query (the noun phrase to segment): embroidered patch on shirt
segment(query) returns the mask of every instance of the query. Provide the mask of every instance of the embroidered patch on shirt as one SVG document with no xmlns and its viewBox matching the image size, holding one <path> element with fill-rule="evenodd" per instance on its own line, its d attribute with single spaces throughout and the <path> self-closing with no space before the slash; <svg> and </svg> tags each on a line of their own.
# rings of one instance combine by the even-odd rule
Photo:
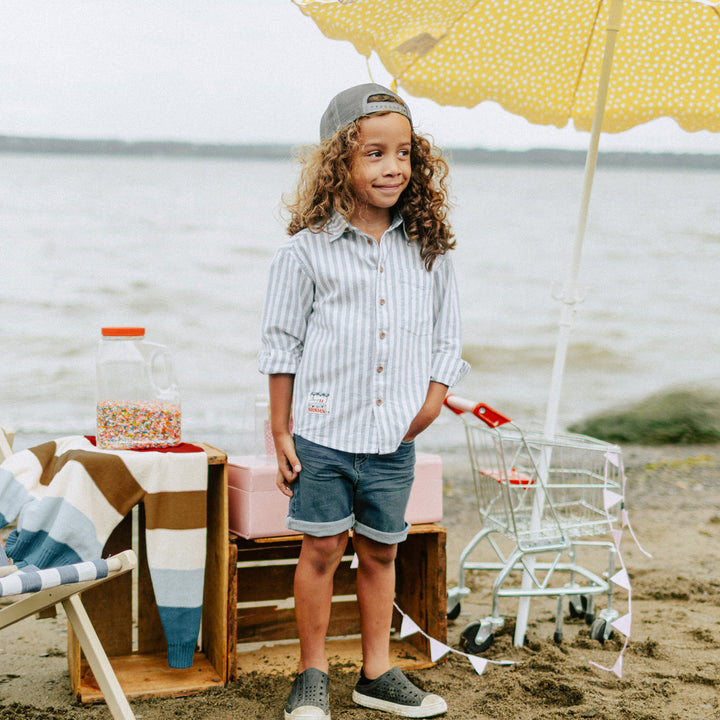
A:
<svg viewBox="0 0 720 720">
<path fill-rule="evenodd" d="M 310 413 L 327 415 L 331 413 L 332 396 L 328 393 L 310 392 L 308 398 L 307 410 Z"/>
</svg>

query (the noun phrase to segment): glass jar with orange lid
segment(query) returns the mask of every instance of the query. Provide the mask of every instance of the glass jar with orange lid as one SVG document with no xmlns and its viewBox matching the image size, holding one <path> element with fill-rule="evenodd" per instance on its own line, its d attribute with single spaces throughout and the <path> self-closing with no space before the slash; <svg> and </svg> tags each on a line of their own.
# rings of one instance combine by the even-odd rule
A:
<svg viewBox="0 0 720 720">
<path fill-rule="evenodd" d="M 104 327 L 98 346 L 96 360 L 97 390 L 97 446 L 106 449 L 135 449 L 173 446 L 181 443 L 181 426 L 180 393 L 170 352 L 165 346 L 145 341 L 145 328 L 137 327 Z"/>
</svg>

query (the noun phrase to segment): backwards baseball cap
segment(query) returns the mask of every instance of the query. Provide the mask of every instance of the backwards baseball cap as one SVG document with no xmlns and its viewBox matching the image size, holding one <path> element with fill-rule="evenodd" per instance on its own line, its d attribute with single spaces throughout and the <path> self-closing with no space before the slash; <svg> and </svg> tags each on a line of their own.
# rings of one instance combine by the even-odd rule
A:
<svg viewBox="0 0 720 720">
<path fill-rule="evenodd" d="M 333 136 L 337 131 L 349 125 L 362 117 L 377 113 L 395 112 L 405 116 L 412 123 L 410 111 L 404 101 L 395 93 L 386 87 L 373 83 L 368 83 L 355 86 L 341 92 L 332 99 L 321 119 L 320 126 L 320 134 L 321 140 L 326 140 Z M 386 95 L 396 99 L 396 101 L 379 100 L 374 102 L 372 98 L 377 95 Z"/>
</svg>

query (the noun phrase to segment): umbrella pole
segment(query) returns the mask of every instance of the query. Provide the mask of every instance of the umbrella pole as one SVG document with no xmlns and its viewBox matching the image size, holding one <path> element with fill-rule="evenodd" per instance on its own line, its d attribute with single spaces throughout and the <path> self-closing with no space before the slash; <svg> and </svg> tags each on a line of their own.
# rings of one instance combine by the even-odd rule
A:
<svg viewBox="0 0 720 720">
<path fill-rule="evenodd" d="M 576 305 L 581 299 L 578 293 L 578 279 L 582 250 L 587 224 L 589 207 L 598 153 L 599 142 L 607 97 L 616 41 L 622 20 L 623 0 L 611 0 L 606 33 L 606 40 L 585 167 L 580 207 L 571 260 L 566 281 L 559 299 L 563 302 L 560 320 L 544 428 L 545 437 L 551 438 L 556 434 L 559 405 L 570 334 L 574 323 Z M 514 646 L 523 646 L 527 625 L 530 597 L 519 597 L 514 638 Z M 535 557 L 530 555 L 522 580 L 522 590 L 531 589 Z M 539 525 L 544 503 L 544 493 L 536 493 L 531 522 Z M 543 458 L 544 476 L 541 481 L 548 479 L 546 473 L 550 465 L 550 458 Z"/>
<path fill-rule="evenodd" d="M 588 213 L 598 154 L 599 142 L 607 96 L 617 35 L 620 28 L 623 5 L 623 0 L 611 0 L 607 29 L 607 34 L 589 146 L 586 159 L 580 207 L 571 260 L 565 285 L 559 299 L 564 303 L 561 314 L 559 333 L 559 340 L 557 344 L 545 423 L 545 432 L 548 437 L 552 437 L 556 431 L 559 403 L 569 337 L 574 322 L 575 306 L 580 300 L 577 285 L 582 251 L 588 219 Z"/>
</svg>

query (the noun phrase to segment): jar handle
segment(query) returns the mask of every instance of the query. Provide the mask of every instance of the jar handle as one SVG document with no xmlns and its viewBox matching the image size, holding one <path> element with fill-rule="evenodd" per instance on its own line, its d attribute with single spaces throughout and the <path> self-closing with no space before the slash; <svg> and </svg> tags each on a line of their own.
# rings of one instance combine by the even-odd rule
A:
<svg viewBox="0 0 720 720">
<path fill-rule="evenodd" d="M 150 358 L 149 369 L 150 380 L 155 390 L 159 393 L 166 393 L 177 390 L 174 373 L 172 356 L 167 349 L 153 351 Z"/>
</svg>

